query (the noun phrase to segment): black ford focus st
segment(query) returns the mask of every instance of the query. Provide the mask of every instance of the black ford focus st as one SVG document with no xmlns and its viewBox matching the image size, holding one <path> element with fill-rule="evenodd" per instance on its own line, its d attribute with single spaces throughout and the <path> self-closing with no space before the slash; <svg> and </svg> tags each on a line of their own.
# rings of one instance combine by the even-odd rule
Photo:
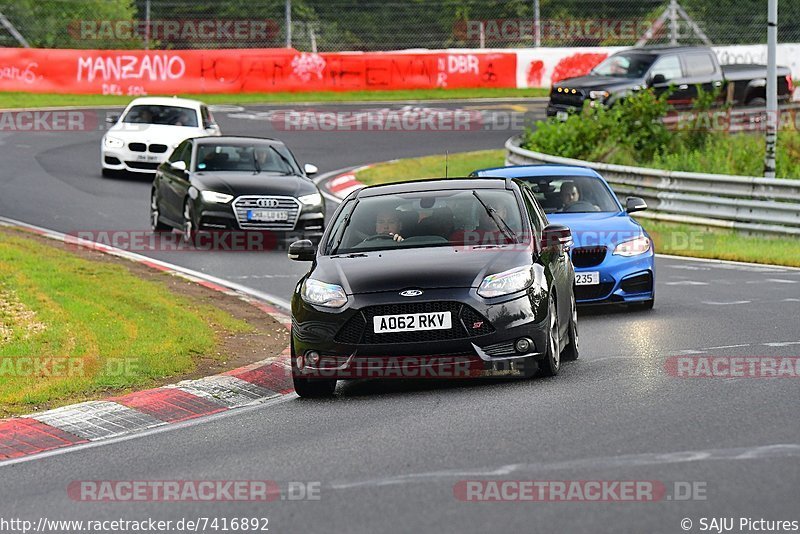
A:
<svg viewBox="0 0 800 534">
<path fill-rule="evenodd" d="M 317 249 L 310 241 L 298 241 L 289 246 L 290 259 L 313 262 L 309 272 L 298 282 L 292 300 L 292 365 L 295 390 L 301 397 L 331 396 L 339 379 L 379 377 L 460 377 L 505 374 L 558 374 L 561 360 L 578 357 L 577 315 L 573 290 L 574 272 L 568 253 L 571 237 L 568 227 L 550 224 L 525 183 L 509 179 L 446 179 L 367 187 L 351 194 L 337 210 Z"/>
</svg>

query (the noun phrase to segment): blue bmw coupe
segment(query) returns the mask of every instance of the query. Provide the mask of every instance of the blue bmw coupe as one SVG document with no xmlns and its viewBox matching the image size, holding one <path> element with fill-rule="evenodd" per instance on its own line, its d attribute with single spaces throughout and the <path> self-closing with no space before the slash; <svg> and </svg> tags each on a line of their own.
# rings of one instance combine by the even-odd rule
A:
<svg viewBox="0 0 800 534">
<path fill-rule="evenodd" d="M 544 210 L 550 223 L 566 225 L 571 229 L 574 241 L 571 256 L 575 269 L 575 295 L 578 305 L 619 303 L 642 309 L 652 309 L 655 297 L 655 267 L 652 241 L 640 224 L 629 215 L 634 212 L 646 209 L 646 203 L 639 197 L 627 197 L 624 208 L 604 178 L 594 170 L 577 166 L 545 164 L 501 167 L 477 170 L 471 173 L 471 177 L 499 177 L 520 179 L 528 182 L 532 192 Z"/>
</svg>

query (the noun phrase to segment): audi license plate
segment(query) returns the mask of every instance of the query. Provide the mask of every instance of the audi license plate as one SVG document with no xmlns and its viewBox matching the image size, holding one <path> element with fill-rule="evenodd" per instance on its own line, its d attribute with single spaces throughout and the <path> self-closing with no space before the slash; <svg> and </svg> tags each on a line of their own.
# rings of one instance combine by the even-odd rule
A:
<svg viewBox="0 0 800 534">
<path fill-rule="evenodd" d="M 451 312 L 446 312 L 419 313 L 413 314 L 391 315 L 374 316 L 373 321 L 374 333 L 406 332 L 411 331 L 440 330 L 452 328 L 451 316 Z"/>
<path fill-rule="evenodd" d="M 288 221 L 289 217 L 288 211 L 284 210 L 248 210 L 247 215 L 248 222 L 249 221 L 275 222 L 280 221 Z"/>
<path fill-rule="evenodd" d="M 596 285 L 600 283 L 599 272 L 596 271 L 592 272 L 575 272 L 575 285 Z"/>
</svg>

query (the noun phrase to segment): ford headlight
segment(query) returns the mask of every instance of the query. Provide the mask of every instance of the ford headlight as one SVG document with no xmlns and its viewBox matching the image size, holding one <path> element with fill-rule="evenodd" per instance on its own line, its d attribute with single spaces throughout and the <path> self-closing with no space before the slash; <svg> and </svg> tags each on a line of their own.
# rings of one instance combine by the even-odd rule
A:
<svg viewBox="0 0 800 534">
<path fill-rule="evenodd" d="M 317 193 L 306 195 L 298 197 L 298 200 L 303 204 L 307 206 L 316 206 L 322 204 L 322 198 L 321 194 Z"/>
<path fill-rule="evenodd" d="M 530 266 L 523 266 L 492 275 L 486 276 L 482 282 L 477 292 L 481 296 L 485 298 L 491 298 L 514 293 L 525 289 L 530 286 L 533 281 L 533 274 Z"/>
<path fill-rule="evenodd" d="M 120 139 L 109 136 L 104 137 L 104 146 L 108 148 L 121 148 L 124 146 L 124 142 Z"/>
<path fill-rule="evenodd" d="M 217 192 L 213 191 L 201 191 L 201 197 L 204 202 L 211 203 L 227 203 L 234 199 L 232 195 Z"/>
<path fill-rule="evenodd" d="M 335 284 L 331 284 L 308 278 L 303 284 L 301 290 L 301 297 L 308 303 L 320 306 L 334 308 L 340 308 L 347 303 L 347 297 L 342 287 Z"/>
<path fill-rule="evenodd" d="M 639 237 L 619 243 L 615 248 L 612 255 L 618 255 L 626 257 L 629 257 L 643 254 L 649 251 L 651 247 L 651 243 L 649 238 L 645 236 L 639 236 Z"/>
</svg>

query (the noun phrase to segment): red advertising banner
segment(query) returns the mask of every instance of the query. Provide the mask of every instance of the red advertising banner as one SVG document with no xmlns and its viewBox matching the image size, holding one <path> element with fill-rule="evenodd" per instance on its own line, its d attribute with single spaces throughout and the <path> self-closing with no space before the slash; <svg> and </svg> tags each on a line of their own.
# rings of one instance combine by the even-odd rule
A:
<svg viewBox="0 0 800 534">
<path fill-rule="evenodd" d="M 2 48 L 0 52 L 0 91 L 14 91 L 52 93 L 138 95 L 153 94 L 300 91 L 392 90 L 409 89 L 493 87 L 516 88 L 516 53 L 459 53 L 441 52 L 419 53 L 305 53 L 290 49 L 186 50 L 145 51 L 139 50 L 70 50 Z"/>
</svg>

